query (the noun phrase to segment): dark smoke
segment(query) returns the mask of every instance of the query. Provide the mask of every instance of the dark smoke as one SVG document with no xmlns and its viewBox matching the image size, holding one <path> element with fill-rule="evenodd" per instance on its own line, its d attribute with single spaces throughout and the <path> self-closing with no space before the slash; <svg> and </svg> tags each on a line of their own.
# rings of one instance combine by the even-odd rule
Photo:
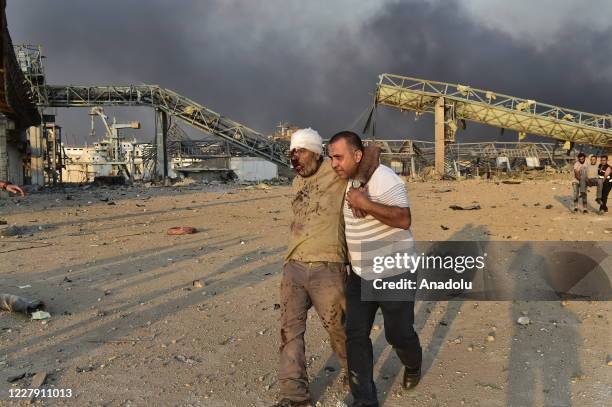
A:
<svg viewBox="0 0 612 407">
<path fill-rule="evenodd" d="M 357 129 L 365 120 L 355 121 L 370 104 L 379 73 L 386 72 L 463 84 L 594 113 L 611 112 L 609 92 L 611 88 L 610 63 L 612 30 L 594 31 L 583 25 L 567 25 L 555 42 L 542 50 L 513 39 L 505 33 L 477 24 L 462 7 L 460 1 L 401 1 L 386 3 L 375 12 L 352 24 L 334 25 L 334 15 L 319 24 L 296 18 L 295 8 L 261 6 L 259 2 L 219 1 L 121 1 L 87 2 L 76 0 L 55 0 L 44 2 L 12 1 L 7 8 L 8 23 L 15 43 L 26 42 L 43 44 L 47 57 L 48 81 L 55 84 L 154 83 L 173 89 L 225 115 L 264 133 L 270 133 L 280 121 L 316 128 L 325 137 L 352 125 Z M 432 118 L 424 116 L 416 123 L 412 114 L 402 114 L 381 107 L 377 119 L 377 135 L 382 138 L 432 139 Z M 89 125 L 85 110 L 58 111 L 66 132 L 84 141 Z M 115 111 L 120 120 L 142 119 L 145 128 L 137 134 L 144 140 L 152 138 L 152 115 L 142 109 L 128 110 Z M 467 123 L 469 128 L 458 136 L 465 142 L 499 137 L 499 130 Z M 342 9 L 321 4 L 333 13 L 343 13 Z M 505 139 L 515 141 L 515 135 L 507 131 Z"/>
</svg>

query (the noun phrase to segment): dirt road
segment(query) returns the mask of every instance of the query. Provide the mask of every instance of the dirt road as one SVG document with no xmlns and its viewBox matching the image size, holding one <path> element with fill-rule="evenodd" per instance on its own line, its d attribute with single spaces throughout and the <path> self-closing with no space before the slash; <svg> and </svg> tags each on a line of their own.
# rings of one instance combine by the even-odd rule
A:
<svg viewBox="0 0 612 407">
<path fill-rule="evenodd" d="M 40 401 L 43 405 L 116 406 L 268 406 L 276 399 L 276 376 L 279 340 L 277 307 L 281 264 L 288 236 L 291 192 L 287 185 L 263 190 L 232 186 L 196 186 L 160 188 L 73 189 L 65 192 L 31 194 L 27 199 L 0 200 L 0 218 L 20 228 L 18 236 L 0 238 L 0 291 L 44 300 L 52 317 L 46 321 L 32 321 L 20 315 L 0 313 L 0 405 L 8 404 L 9 389 L 28 388 L 32 379 L 28 376 L 8 384 L 7 378 L 23 373 L 49 372 L 46 388 L 72 389 L 73 398 Z M 553 302 L 424 302 L 416 304 L 416 323 L 424 348 L 424 378 L 417 389 L 407 394 L 400 389 L 400 362 L 385 342 L 383 329 L 374 329 L 377 386 L 383 406 L 603 406 L 609 398 L 612 384 L 610 310 L 610 302 Z M 422 240 L 611 240 L 612 217 L 568 212 L 569 183 L 561 180 L 527 180 L 516 186 L 484 181 L 409 183 L 414 238 Z M 313 393 L 322 406 L 336 406 L 345 396 L 336 380 L 338 369 L 315 311 L 311 311 L 306 343 Z M 166 230 L 172 226 L 196 226 L 198 234 L 168 237 Z M 480 211 L 452 211 L 449 204 L 468 205 L 480 203 Z M 523 314 L 535 322 L 522 328 L 515 321 Z M 384 326 L 379 315 L 376 328 Z"/>
</svg>

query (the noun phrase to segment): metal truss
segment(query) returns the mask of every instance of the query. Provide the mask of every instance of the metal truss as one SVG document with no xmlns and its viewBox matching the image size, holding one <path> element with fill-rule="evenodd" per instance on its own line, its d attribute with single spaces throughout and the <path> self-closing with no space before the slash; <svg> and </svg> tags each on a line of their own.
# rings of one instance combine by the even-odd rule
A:
<svg viewBox="0 0 612 407">
<path fill-rule="evenodd" d="M 376 103 L 405 110 L 415 111 L 419 113 L 433 113 L 436 101 L 439 97 L 444 97 L 446 107 L 454 120 L 468 120 L 525 133 L 549 137 L 572 142 L 612 148 L 612 115 L 597 115 L 559 107 L 466 86 L 387 74 L 382 74 L 379 78 L 376 95 Z M 457 126 L 454 122 L 450 126 Z"/>
<path fill-rule="evenodd" d="M 243 151 L 259 156 L 283 166 L 289 167 L 288 150 L 289 145 L 287 141 L 271 139 L 241 124 L 221 115 L 202 105 L 172 91 L 155 85 L 109 86 L 60 86 L 46 85 L 41 90 L 44 94 L 46 106 L 51 107 L 127 106 L 147 106 L 161 110 L 174 117 L 202 131 L 226 140 Z"/>
</svg>

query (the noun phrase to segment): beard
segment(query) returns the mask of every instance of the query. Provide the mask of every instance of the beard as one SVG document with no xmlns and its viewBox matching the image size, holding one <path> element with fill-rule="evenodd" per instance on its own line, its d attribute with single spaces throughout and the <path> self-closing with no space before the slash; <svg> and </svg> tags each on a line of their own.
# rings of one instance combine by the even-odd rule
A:
<svg viewBox="0 0 612 407">
<path fill-rule="evenodd" d="M 313 175 L 318 169 L 322 160 L 320 159 L 317 160 L 315 155 L 313 154 L 305 159 L 301 160 L 297 159 L 296 157 L 292 158 L 291 162 L 293 167 L 300 176 L 304 177 L 308 177 Z"/>
</svg>

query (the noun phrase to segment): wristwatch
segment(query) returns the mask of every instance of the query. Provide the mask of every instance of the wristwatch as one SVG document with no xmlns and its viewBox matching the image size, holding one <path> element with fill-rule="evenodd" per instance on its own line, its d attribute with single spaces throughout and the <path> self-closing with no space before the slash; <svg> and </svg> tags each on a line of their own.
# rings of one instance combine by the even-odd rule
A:
<svg viewBox="0 0 612 407">
<path fill-rule="evenodd" d="M 361 180 L 353 179 L 351 183 L 352 188 L 358 189 L 359 188 L 363 187 L 365 185 Z"/>
</svg>

